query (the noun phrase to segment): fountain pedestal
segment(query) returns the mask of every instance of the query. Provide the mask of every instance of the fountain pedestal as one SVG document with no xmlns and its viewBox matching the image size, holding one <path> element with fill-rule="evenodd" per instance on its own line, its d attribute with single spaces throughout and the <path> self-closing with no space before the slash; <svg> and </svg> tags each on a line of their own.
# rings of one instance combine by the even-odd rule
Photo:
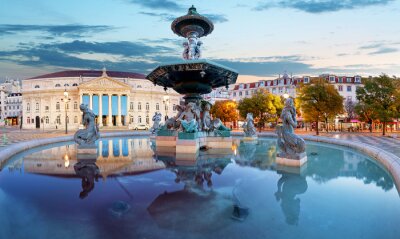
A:
<svg viewBox="0 0 400 239">
<path fill-rule="evenodd" d="M 307 161 L 307 156 L 305 152 L 302 153 L 294 155 L 287 155 L 283 153 L 278 153 L 276 157 L 276 162 L 279 166 L 280 165 L 295 167 L 300 167 L 306 163 Z"/>
<path fill-rule="evenodd" d="M 96 159 L 97 157 L 97 147 L 94 143 L 93 145 L 78 145 L 77 148 L 77 159 L 79 160 L 83 160 Z"/>
</svg>

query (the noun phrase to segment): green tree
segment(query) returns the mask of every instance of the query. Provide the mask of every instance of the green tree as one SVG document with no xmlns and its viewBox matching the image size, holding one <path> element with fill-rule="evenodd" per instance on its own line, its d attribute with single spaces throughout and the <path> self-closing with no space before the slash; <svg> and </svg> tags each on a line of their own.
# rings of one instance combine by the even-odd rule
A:
<svg viewBox="0 0 400 239">
<path fill-rule="evenodd" d="M 343 99 L 338 92 L 332 85 L 327 83 L 324 79 L 319 79 L 317 80 L 310 83 L 312 84 L 305 84 L 301 86 L 299 91 L 298 98 L 299 103 L 304 117 L 306 121 L 311 122 L 316 122 L 316 134 L 319 135 L 319 121 L 325 121 L 326 125 L 327 125 L 328 120 L 334 118 L 338 114 L 344 113 L 343 103 Z"/>
<path fill-rule="evenodd" d="M 216 101 L 212 107 L 210 111 L 214 118 L 218 118 L 223 122 L 229 122 L 236 121 L 238 118 L 237 107 L 237 103 L 231 100 L 226 100 L 224 101 Z"/>
<path fill-rule="evenodd" d="M 246 118 L 247 113 L 252 113 L 254 118 L 258 123 L 259 129 L 261 130 L 265 123 L 271 121 L 275 121 L 278 119 L 281 112 L 283 108 L 283 104 L 279 96 L 274 95 L 270 93 L 264 89 L 259 89 L 249 98 L 245 98 L 240 101 L 237 108 L 241 117 Z"/>
<path fill-rule="evenodd" d="M 386 75 L 386 74 L 379 75 L 381 76 L 365 80 L 364 87 L 361 87 L 356 90 L 357 99 L 359 102 L 357 107 L 360 111 L 360 109 L 369 109 L 371 119 L 378 120 L 383 124 L 383 129 L 382 134 L 385 135 L 386 131 L 387 122 L 391 121 L 398 116 L 398 112 L 397 108 L 398 100 L 400 100 L 398 91 L 395 86 L 398 84 L 397 80 Z"/>
</svg>

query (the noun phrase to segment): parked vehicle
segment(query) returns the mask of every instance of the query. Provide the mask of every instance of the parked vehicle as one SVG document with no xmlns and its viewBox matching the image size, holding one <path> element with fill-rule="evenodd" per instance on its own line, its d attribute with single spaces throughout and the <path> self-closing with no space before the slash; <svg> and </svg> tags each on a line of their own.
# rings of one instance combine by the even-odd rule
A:
<svg viewBox="0 0 400 239">
<path fill-rule="evenodd" d="M 149 130 L 150 126 L 146 124 L 139 124 L 135 126 L 134 129 L 135 130 Z"/>
</svg>

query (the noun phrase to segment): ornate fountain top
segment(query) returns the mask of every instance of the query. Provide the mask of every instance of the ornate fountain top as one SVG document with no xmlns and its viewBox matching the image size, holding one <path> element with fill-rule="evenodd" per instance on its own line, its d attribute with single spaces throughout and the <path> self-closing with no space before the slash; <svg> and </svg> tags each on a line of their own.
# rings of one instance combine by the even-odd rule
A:
<svg viewBox="0 0 400 239">
<path fill-rule="evenodd" d="M 172 31 L 179 36 L 186 37 L 184 38 L 189 38 L 190 36 L 194 36 L 198 38 L 205 36 L 209 34 L 213 31 L 214 27 L 213 23 L 206 17 L 199 14 L 193 5 L 188 9 L 188 13 L 185 15 L 177 18 L 172 22 L 171 27 Z"/>
</svg>

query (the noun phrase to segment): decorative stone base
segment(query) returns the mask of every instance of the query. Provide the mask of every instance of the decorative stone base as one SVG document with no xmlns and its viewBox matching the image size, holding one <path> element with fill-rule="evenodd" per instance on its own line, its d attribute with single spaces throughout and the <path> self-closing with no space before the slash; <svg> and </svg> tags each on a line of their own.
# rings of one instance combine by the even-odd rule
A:
<svg viewBox="0 0 400 239">
<path fill-rule="evenodd" d="M 305 173 L 307 168 L 307 164 L 303 164 L 302 166 L 298 167 L 289 166 L 278 164 L 277 163 L 276 169 L 279 174 L 281 172 L 295 174 L 302 176 L 304 176 Z"/>
<path fill-rule="evenodd" d="M 258 140 L 258 137 L 256 136 L 252 137 L 245 137 L 244 136 L 243 141 L 254 141 Z"/>
<path fill-rule="evenodd" d="M 292 167 L 300 167 L 307 162 L 307 157 L 306 155 L 301 158 L 297 159 L 293 159 L 278 157 L 277 155 L 276 160 L 276 164 L 278 165 L 282 165 Z"/>
<path fill-rule="evenodd" d="M 231 149 L 232 145 L 232 137 L 224 137 L 214 134 L 203 132 L 188 133 L 163 130 L 160 136 L 160 130 L 156 138 L 156 150 L 159 152 L 170 152 L 174 150 L 176 154 L 189 155 L 187 154 L 194 155 L 199 152 L 200 147 L 204 147 L 212 149 Z M 168 148 L 173 149 L 168 151 Z"/>
</svg>

